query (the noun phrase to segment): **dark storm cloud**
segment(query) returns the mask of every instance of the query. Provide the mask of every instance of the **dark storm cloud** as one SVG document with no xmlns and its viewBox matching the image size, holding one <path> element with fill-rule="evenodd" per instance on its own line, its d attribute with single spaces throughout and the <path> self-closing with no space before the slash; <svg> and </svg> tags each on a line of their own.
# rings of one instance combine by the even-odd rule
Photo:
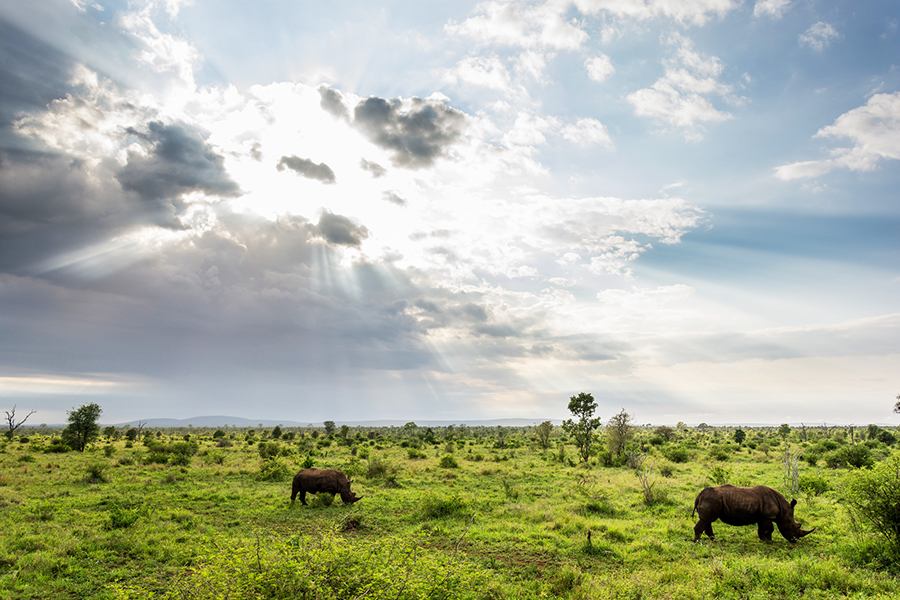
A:
<svg viewBox="0 0 900 600">
<path fill-rule="evenodd" d="M 450 146 L 460 140 L 465 123 L 464 114 L 441 103 L 414 98 L 405 103 L 395 99 L 391 101 L 376 97 L 371 97 L 357 104 L 354 110 L 354 122 L 372 142 L 392 152 L 392 162 L 397 166 L 408 168 L 421 168 L 430 166 L 440 157 L 444 156 Z"/>
<path fill-rule="evenodd" d="M 282 156 L 277 166 L 278 171 L 282 171 L 286 168 L 294 171 L 304 177 L 320 181 L 330 185 L 335 183 L 335 175 L 331 168 L 325 163 L 315 163 L 311 160 L 294 156 Z"/>
<path fill-rule="evenodd" d="M 338 274 L 339 257 L 332 248 L 313 242 L 320 230 L 301 217 L 282 218 L 272 222 L 242 215 L 220 214 L 221 229 L 190 237 L 166 247 L 152 257 L 96 281 L 69 287 L 57 282 L 0 273 L 0 362 L 7 368 L 63 373 L 72 372 L 132 373 L 157 378 L 205 377 L 209 380 L 236 379 L 249 372 L 278 374 L 289 379 L 322 371 L 316 378 L 325 380 L 344 367 L 408 369 L 430 362 L 430 355 L 421 340 L 422 328 L 404 312 L 411 299 L 420 293 L 401 271 L 389 273 L 364 263 L 352 266 L 346 278 Z M 352 279 L 354 287 L 343 284 Z"/>
<path fill-rule="evenodd" d="M 404 206 L 407 204 L 406 200 L 399 196 L 396 192 L 392 191 L 386 191 L 382 193 L 382 198 L 387 201 L 400 206 Z"/>
<path fill-rule="evenodd" d="M 55 99 L 64 97 L 68 87 L 69 72 L 73 64 L 72 60 L 63 54 L 6 21 L 0 19 L 0 130 L 5 130 L 16 117 L 19 112 L 39 107 L 43 107 Z M 7 144 L 10 140 L 5 131 L 1 140 Z"/>
<path fill-rule="evenodd" d="M 344 102 L 343 95 L 338 91 L 325 85 L 321 85 L 318 89 L 321 98 L 320 103 L 320 107 L 331 115 L 344 120 L 349 120 L 349 111 Z"/>
<path fill-rule="evenodd" d="M 354 224 L 350 219 L 344 216 L 326 212 L 321 215 L 317 228 L 321 235 L 331 244 L 359 247 L 364 239 L 368 238 L 368 231 L 366 227 Z"/>
<path fill-rule="evenodd" d="M 7 151 L 0 153 L 0 272 L 28 273 L 58 254 L 107 240 L 139 222 L 143 219 L 141 207 L 125 198 L 114 176 L 114 168 L 104 163 L 94 166 L 64 155 L 43 153 Z"/>
<path fill-rule="evenodd" d="M 127 164 L 115 175 L 124 190 L 136 192 L 146 203 L 158 206 L 162 212 L 161 224 L 176 226 L 173 217 L 177 215 L 180 204 L 178 197 L 188 192 L 201 191 L 209 195 L 234 197 L 240 195 L 240 188 L 229 176 L 224 167 L 224 159 L 210 148 L 199 132 L 184 124 L 167 125 L 160 122 L 149 122 L 146 131 L 130 128 L 126 131 L 148 145 L 148 152 L 146 156 L 134 151 L 129 151 Z"/>
<path fill-rule="evenodd" d="M 387 173 L 387 170 L 376 162 L 369 161 L 363 158 L 360 162 L 360 167 L 365 170 L 371 173 L 374 178 L 379 178 L 383 176 Z"/>
</svg>

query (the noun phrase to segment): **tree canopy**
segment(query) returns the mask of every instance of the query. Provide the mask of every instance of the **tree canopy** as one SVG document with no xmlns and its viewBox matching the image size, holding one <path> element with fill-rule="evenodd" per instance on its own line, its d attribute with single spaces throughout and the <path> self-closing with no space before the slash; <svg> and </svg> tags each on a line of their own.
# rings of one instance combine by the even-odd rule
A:
<svg viewBox="0 0 900 600">
<path fill-rule="evenodd" d="M 95 403 L 90 403 L 67 412 L 69 425 L 62 432 L 63 441 L 74 449 L 83 452 L 88 443 L 98 438 L 100 434 L 100 427 L 97 422 L 103 410 Z"/>
<path fill-rule="evenodd" d="M 601 419 L 593 417 L 598 405 L 591 394 L 583 392 L 571 397 L 568 406 L 570 413 L 578 420 L 568 419 L 563 422 L 562 426 L 566 433 L 573 437 L 578 448 L 580 456 L 585 463 L 590 459 L 594 437 L 594 433 L 600 426 Z"/>
</svg>

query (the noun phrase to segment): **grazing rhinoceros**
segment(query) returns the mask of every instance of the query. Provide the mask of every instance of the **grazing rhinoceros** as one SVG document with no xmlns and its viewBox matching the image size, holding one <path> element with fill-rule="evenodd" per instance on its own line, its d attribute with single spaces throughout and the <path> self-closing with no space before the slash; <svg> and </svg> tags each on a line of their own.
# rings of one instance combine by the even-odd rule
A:
<svg viewBox="0 0 900 600">
<path fill-rule="evenodd" d="M 714 538 L 711 524 L 718 519 L 729 525 L 740 526 L 758 524 L 758 535 L 761 540 L 770 541 L 774 530 L 773 523 L 777 526 L 782 536 L 792 543 L 815 530 L 801 530 L 801 524 L 794 520 L 795 499 L 789 503 L 780 492 L 765 486 L 757 486 L 749 488 L 738 487 L 731 485 L 704 488 L 696 497 L 692 517 L 695 511 L 700 519 L 694 528 L 695 536 L 693 541 L 698 542 L 704 531 L 710 539 Z"/>
<path fill-rule="evenodd" d="M 354 503 L 362 498 L 355 495 L 350 488 L 351 481 L 343 472 L 336 470 L 323 470 L 311 468 L 299 471 L 293 478 L 291 500 L 293 504 L 299 492 L 302 505 L 307 505 L 306 498 L 306 493 L 323 493 L 340 494 L 342 501 L 346 504 Z"/>
</svg>

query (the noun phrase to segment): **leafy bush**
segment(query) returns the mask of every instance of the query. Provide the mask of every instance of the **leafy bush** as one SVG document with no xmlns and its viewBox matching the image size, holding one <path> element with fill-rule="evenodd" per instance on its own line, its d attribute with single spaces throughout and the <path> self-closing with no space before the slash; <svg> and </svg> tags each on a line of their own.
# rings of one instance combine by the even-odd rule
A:
<svg viewBox="0 0 900 600">
<path fill-rule="evenodd" d="M 827 479 L 826 479 L 820 475 L 813 475 L 809 476 L 802 476 L 800 479 L 800 489 L 808 494 L 818 496 L 825 492 L 829 491 L 831 487 Z"/>
<path fill-rule="evenodd" d="M 685 448 L 679 447 L 674 447 L 663 453 L 666 458 L 670 461 L 674 463 L 684 463 L 688 462 L 689 458 L 689 453 Z"/>
<path fill-rule="evenodd" d="M 711 447 L 709 451 L 709 455 L 712 459 L 720 461 L 726 461 L 730 458 L 731 454 L 731 449 L 727 446 L 723 446 L 717 445 Z"/>
<path fill-rule="evenodd" d="M 875 466 L 870 470 L 860 470 L 848 475 L 844 485 L 845 500 L 858 524 L 866 523 L 886 538 L 895 550 L 900 550 L 900 455 L 896 454 L 887 460 Z"/>
<path fill-rule="evenodd" d="M 317 493 L 312 495 L 310 499 L 309 504 L 312 508 L 328 507 L 332 505 L 334 501 L 334 495 L 329 493 Z"/>
<path fill-rule="evenodd" d="M 105 472 L 106 469 L 106 465 L 99 463 L 94 463 L 86 466 L 86 475 L 83 482 L 94 484 L 99 483 L 106 483 L 108 479 Z"/>
<path fill-rule="evenodd" d="M 426 454 L 412 447 L 407 447 L 407 455 L 410 460 L 421 459 L 426 458 Z"/>
<path fill-rule="evenodd" d="M 368 460 L 367 477 L 371 479 L 378 478 L 384 478 L 395 474 L 397 468 L 385 460 L 376 456 L 371 456 Z"/>
<path fill-rule="evenodd" d="M 109 513 L 108 519 L 103 527 L 108 530 L 122 529 L 130 527 L 136 522 L 139 517 L 138 512 L 132 509 L 127 509 L 117 505 L 112 508 Z"/>
<path fill-rule="evenodd" d="M 229 548 L 213 547 L 193 569 L 190 576 L 173 580 L 164 597 L 209 600 L 220 598 L 267 598 L 276 599 L 315 598 L 319 600 L 339 600 L 349 598 L 365 598 L 369 600 L 416 600 L 424 598 L 442 598 L 450 600 L 478 600 L 494 596 L 495 575 L 458 554 L 428 548 L 416 537 L 381 536 L 359 540 L 351 544 L 335 532 L 322 536 L 300 536 L 285 540 Z M 150 596 L 150 591 L 137 589 L 130 582 L 111 585 L 112 598 L 119 600 Z"/>
<path fill-rule="evenodd" d="M 291 474 L 291 469 L 281 457 L 264 460 L 261 464 L 258 472 L 257 479 L 263 481 L 280 481 L 288 478 Z"/>
<path fill-rule="evenodd" d="M 841 446 L 838 449 L 828 453 L 824 456 L 826 463 L 829 468 L 837 468 L 847 466 L 857 468 L 872 466 L 874 461 L 871 455 L 871 451 L 866 445 Z"/>
<path fill-rule="evenodd" d="M 439 467 L 444 468 L 458 468 L 459 465 L 455 458 L 452 454 L 446 454 L 440 457 L 439 463 Z"/>
<path fill-rule="evenodd" d="M 465 515 L 467 511 L 467 504 L 457 496 L 449 497 L 440 497 L 432 493 L 428 493 L 420 500 L 420 510 L 424 518 L 433 519 L 456 517 Z"/>
<path fill-rule="evenodd" d="M 731 470 L 719 465 L 715 465 L 707 476 L 711 481 L 717 485 L 721 485 L 727 483 L 731 475 Z"/>
</svg>

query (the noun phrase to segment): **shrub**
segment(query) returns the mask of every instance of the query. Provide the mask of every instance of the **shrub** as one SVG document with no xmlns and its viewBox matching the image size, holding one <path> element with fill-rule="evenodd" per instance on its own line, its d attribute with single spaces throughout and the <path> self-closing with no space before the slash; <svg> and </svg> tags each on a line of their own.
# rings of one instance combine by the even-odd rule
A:
<svg viewBox="0 0 900 600">
<path fill-rule="evenodd" d="M 285 479 L 291 474 L 291 470 L 287 464 L 280 458 L 273 458 L 262 461 L 258 473 L 257 479 L 263 481 L 280 481 Z"/>
<path fill-rule="evenodd" d="M 94 484 L 99 483 L 106 483 L 108 479 L 105 473 L 106 465 L 98 463 L 94 463 L 86 466 L 86 475 L 83 482 Z"/>
<path fill-rule="evenodd" d="M 256 544 L 234 547 L 212 547 L 193 565 L 191 577 L 175 578 L 167 583 L 167 590 L 159 597 L 210 600 L 217 598 L 319 598 L 323 599 L 354 598 L 405 600 L 432 598 L 464 600 L 498 597 L 496 575 L 462 556 L 428 547 L 419 537 L 374 536 L 357 540 L 349 545 L 345 537 L 336 532 L 323 535 L 302 535 L 261 545 Z M 110 586 L 110 598 L 120 599 L 157 597 L 153 592 L 129 579 Z"/>
<path fill-rule="evenodd" d="M 684 463 L 688 462 L 689 458 L 689 453 L 685 448 L 679 447 L 674 447 L 663 453 L 666 458 L 670 461 L 674 463 Z"/>
<path fill-rule="evenodd" d="M 310 507 L 315 508 L 328 507 L 332 505 L 334 501 L 334 495 L 329 493 L 316 493 L 311 496 L 309 503 Z"/>
<path fill-rule="evenodd" d="M 731 475 L 730 469 L 725 468 L 720 465 L 715 465 L 707 476 L 711 481 L 717 485 L 725 484 Z"/>
<path fill-rule="evenodd" d="M 412 447 L 407 447 L 407 455 L 410 460 L 421 459 L 426 458 L 426 454 Z M 448 454 L 444 456 L 449 456 Z"/>
<path fill-rule="evenodd" d="M 729 447 L 716 445 L 711 447 L 709 451 L 709 455 L 712 459 L 720 461 L 727 461 L 730 457 L 731 453 Z"/>
<path fill-rule="evenodd" d="M 809 476 L 802 476 L 800 479 L 800 489 L 805 492 L 814 496 L 818 496 L 825 492 L 829 491 L 831 488 L 830 484 L 827 479 L 826 479 L 820 475 L 813 475 Z"/>
<path fill-rule="evenodd" d="M 449 497 L 448 498 L 440 497 L 432 493 L 428 493 L 420 500 L 420 510 L 424 518 L 433 519 L 456 517 L 464 515 L 467 510 L 467 506 L 465 502 L 457 496 Z"/>
<path fill-rule="evenodd" d="M 120 506 L 114 506 L 110 511 L 107 521 L 103 527 L 107 530 L 124 529 L 133 525 L 139 517 L 138 512 L 132 509 L 127 509 Z"/>
<path fill-rule="evenodd" d="M 439 463 L 440 468 L 457 468 L 459 467 L 458 463 L 455 458 L 452 454 L 445 454 L 440 458 Z"/>
<path fill-rule="evenodd" d="M 385 460 L 376 456 L 371 456 L 368 460 L 367 472 L 366 474 L 369 479 L 379 478 L 384 478 L 395 474 L 396 468 Z"/>
<path fill-rule="evenodd" d="M 858 524 L 866 523 L 874 528 L 877 532 L 885 537 L 895 550 L 900 550 L 900 455 L 896 454 L 886 461 L 879 464 L 870 470 L 860 470 L 848 475 L 844 485 L 845 500 Z"/>
<path fill-rule="evenodd" d="M 857 445 L 853 446 L 844 446 L 826 454 L 824 458 L 829 468 L 837 468 L 847 466 L 856 468 L 867 467 L 873 465 L 874 461 L 871 455 L 871 451 L 866 445 Z"/>
</svg>

